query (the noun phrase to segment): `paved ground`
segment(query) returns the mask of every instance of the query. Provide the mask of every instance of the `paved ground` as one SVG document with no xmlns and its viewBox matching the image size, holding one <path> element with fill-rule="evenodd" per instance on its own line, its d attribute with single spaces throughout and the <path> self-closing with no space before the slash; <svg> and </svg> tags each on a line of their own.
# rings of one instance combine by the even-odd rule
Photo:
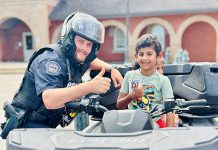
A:
<svg viewBox="0 0 218 150">
<path fill-rule="evenodd" d="M 4 63 L 0 62 L 0 74 L 19 74 L 24 73 L 26 66 L 27 68 L 27 63 L 21 62 L 10 62 Z"/>
<path fill-rule="evenodd" d="M 3 108 L 3 104 L 5 100 L 9 100 L 10 101 L 13 97 L 14 94 L 18 88 L 20 82 L 21 82 L 23 75 L 24 74 L 0 74 L 0 122 L 3 122 L 5 120 L 4 115 Z M 1 150 L 5 150 L 6 148 L 5 140 L 0 139 L 0 148 Z"/>
<path fill-rule="evenodd" d="M 27 63 L 19 62 L 11 62 L 7 63 L 0 63 L 0 123 L 5 121 L 3 107 L 4 101 L 8 100 L 11 101 L 14 95 L 20 84 L 26 67 L 27 67 Z M 2 140 L 0 137 L 0 150 L 5 150 L 6 148 L 5 140 Z"/>
</svg>

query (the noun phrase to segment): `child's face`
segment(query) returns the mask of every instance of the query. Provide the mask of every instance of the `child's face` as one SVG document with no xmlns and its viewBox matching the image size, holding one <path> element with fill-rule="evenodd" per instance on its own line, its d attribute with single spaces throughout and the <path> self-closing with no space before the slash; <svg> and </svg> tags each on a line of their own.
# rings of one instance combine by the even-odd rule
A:
<svg viewBox="0 0 218 150">
<path fill-rule="evenodd" d="M 156 52 L 153 47 L 145 47 L 147 48 L 143 48 L 139 49 L 138 54 L 136 54 L 136 59 L 141 69 L 141 70 L 146 71 L 153 71 L 155 69 L 157 60 L 157 56 Z"/>
</svg>

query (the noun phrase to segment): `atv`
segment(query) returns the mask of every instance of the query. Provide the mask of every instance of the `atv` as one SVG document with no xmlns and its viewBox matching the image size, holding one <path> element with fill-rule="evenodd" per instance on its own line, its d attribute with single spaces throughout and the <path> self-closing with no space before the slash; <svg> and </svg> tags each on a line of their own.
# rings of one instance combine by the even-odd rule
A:
<svg viewBox="0 0 218 150">
<path fill-rule="evenodd" d="M 132 149 L 167 150 L 171 149 L 178 150 L 213 150 L 217 149 L 218 145 L 218 129 L 217 131 L 218 122 L 216 118 L 218 114 L 218 94 L 216 91 L 216 85 L 218 85 L 218 64 L 214 63 L 188 63 L 190 64 L 176 65 L 165 65 L 164 70 L 164 74 L 168 76 L 172 85 L 175 99 L 169 99 L 164 102 L 164 105 L 160 105 L 157 110 L 151 110 L 150 113 L 140 110 L 116 110 L 116 102 L 119 90 L 112 85 L 110 89 L 107 93 L 99 95 L 89 95 L 80 101 L 67 103 L 66 108 L 69 115 L 72 112 L 85 112 L 92 116 L 92 120 L 96 122 L 89 126 L 82 131 L 78 131 L 63 129 L 15 129 L 10 132 L 7 138 L 7 149 L 13 150 L 24 149 L 29 150 L 35 149 L 39 150 L 48 149 Z M 159 128 L 153 123 L 152 118 L 154 118 L 172 111 L 179 115 L 180 122 L 178 127 Z M 124 65 L 119 68 L 119 70 L 124 77 L 126 72 L 136 68 L 131 65 Z M 95 77 L 99 73 L 93 70 L 90 74 L 91 78 Z M 105 76 L 110 76 L 109 74 L 105 74 Z"/>
</svg>

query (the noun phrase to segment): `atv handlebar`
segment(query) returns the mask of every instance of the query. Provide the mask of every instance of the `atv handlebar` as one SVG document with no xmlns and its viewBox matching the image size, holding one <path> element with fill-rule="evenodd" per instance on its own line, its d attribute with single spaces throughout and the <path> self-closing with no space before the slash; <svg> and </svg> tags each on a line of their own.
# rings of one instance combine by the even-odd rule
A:
<svg viewBox="0 0 218 150">
<path fill-rule="evenodd" d="M 207 106 L 207 101 L 205 99 L 193 100 L 186 101 L 183 99 L 175 99 L 177 100 L 171 99 L 166 99 L 165 101 L 164 99 L 164 104 L 159 106 L 159 105 L 150 111 L 150 114 L 152 118 L 158 117 L 164 114 L 166 114 L 170 112 L 176 112 L 174 113 L 179 114 L 185 112 L 186 112 L 193 109 L 211 109 L 209 108 L 211 107 Z"/>
<path fill-rule="evenodd" d="M 193 100 L 186 101 L 183 99 L 176 99 L 177 103 L 177 107 L 178 106 L 182 108 L 190 106 L 203 106 L 207 105 L 207 101 L 205 99 Z"/>
<path fill-rule="evenodd" d="M 98 95 L 93 95 L 87 98 L 82 99 L 78 101 L 73 102 L 69 102 L 65 104 L 65 108 L 66 107 L 68 112 L 81 112 L 83 111 L 90 114 L 97 112 L 104 112 L 109 110 L 105 107 L 99 104 L 99 100 L 100 96 Z"/>
<path fill-rule="evenodd" d="M 150 111 L 151 117 L 154 118 L 167 113 L 170 112 L 174 112 L 177 114 L 179 114 L 183 112 L 186 112 L 193 109 L 208 109 L 211 107 L 207 106 L 207 102 L 205 99 L 193 100 L 186 101 L 183 99 L 165 99 L 163 105 L 158 105 Z M 73 112 L 81 112 L 83 111 L 89 114 L 92 114 L 96 112 L 105 112 L 109 110 L 105 107 L 99 104 L 100 95 L 92 95 L 88 97 L 80 100 L 79 101 L 71 102 L 66 103 L 65 106 L 67 109 L 67 111 L 68 113 Z"/>
</svg>

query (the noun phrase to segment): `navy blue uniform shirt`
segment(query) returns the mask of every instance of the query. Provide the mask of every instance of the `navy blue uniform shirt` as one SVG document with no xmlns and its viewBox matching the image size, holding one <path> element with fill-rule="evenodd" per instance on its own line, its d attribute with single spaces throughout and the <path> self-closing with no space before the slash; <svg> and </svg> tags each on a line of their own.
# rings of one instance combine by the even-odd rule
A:
<svg viewBox="0 0 218 150">
<path fill-rule="evenodd" d="M 47 50 L 41 54 L 37 57 L 35 59 L 32 63 L 30 67 L 29 71 L 31 78 L 32 81 L 35 82 L 35 86 L 36 92 L 38 96 L 44 91 L 47 89 L 51 89 L 58 88 L 66 87 L 68 82 L 67 67 L 65 60 L 62 60 L 59 56 L 55 51 L 49 51 Z"/>
</svg>

